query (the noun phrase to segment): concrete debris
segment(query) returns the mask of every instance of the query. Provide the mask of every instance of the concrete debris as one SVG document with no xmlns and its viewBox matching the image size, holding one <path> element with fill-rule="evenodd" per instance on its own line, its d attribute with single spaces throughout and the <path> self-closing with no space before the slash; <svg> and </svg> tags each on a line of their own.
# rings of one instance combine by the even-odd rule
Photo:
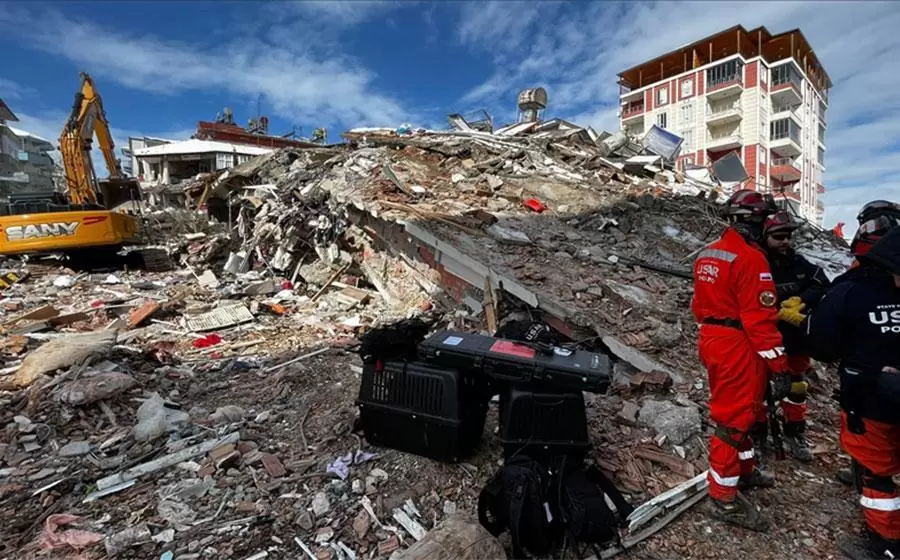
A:
<svg viewBox="0 0 900 560">
<path fill-rule="evenodd" d="M 91 446 L 89 442 L 83 441 L 74 441 L 62 446 L 59 450 L 59 455 L 63 457 L 73 457 L 86 455 L 90 452 Z"/>
<path fill-rule="evenodd" d="M 699 177 L 673 171 L 658 157 L 644 160 L 643 145 L 624 135 L 602 135 L 557 119 L 499 127 L 459 116 L 452 131 L 427 131 L 408 126 L 348 131 L 344 145 L 282 149 L 174 186 L 185 208 L 148 209 L 144 216 L 178 269 L 72 271 L 56 258 L 0 261 L 19 278 L 2 286 L 0 400 L 7 437 L 0 439 L 0 512 L 12 538 L 0 542 L 0 557 L 16 557 L 57 512 L 78 512 L 82 529 L 104 535 L 109 556 L 191 558 L 503 558 L 503 546 L 466 517 L 476 511 L 478 493 L 497 466 L 498 440 L 486 429 L 481 449 L 465 463 L 453 466 L 366 444 L 353 430 L 361 369 L 355 350 L 366 330 L 402 319 L 421 319 L 432 330 L 488 331 L 514 317 L 552 324 L 555 336 L 614 358 L 614 385 L 609 394 L 586 396 L 593 459 L 636 504 L 668 491 L 707 467 L 700 418 L 706 415 L 707 383 L 696 353 L 697 328 L 690 313 L 692 259 L 722 226 L 716 214 L 720 189 Z M 857 514 L 846 498 L 824 482 L 838 463 L 831 450 L 818 455 L 810 477 L 782 470 L 785 504 L 827 500 L 827 517 L 787 511 L 797 530 L 770 537 L 805 544 L 796 534 L 816 541 L 809 554 L 827 557 L 829 527 L 847 523 Z M 645 558 L 713 557 L 692 552 L 710 539 L 692 517 L 657 539 L 649 539 L 632 556 Z M 800 250 L 836 273 L 846 266 L 846 247 L 828 233 L 809 227 L 795 234 Z M 833 402 L 811 391 L 812 438 L 821 449 L 836 450 Z M 640 542 L 697 500 L 695 492 L 671 510 L 645 507 L 629 543 Z"/>
<path fill-rule="evenodd" d="M 63 383 L 58 390 L 57 397 L 60 402 L 74 406 L 81 406 L 91 404 L 115 397 L 131 389 L 137 385 L 137 381 L 133 376 L 119 372 L 102 372 L 86 376 L 79 379 Z"/>
<path fill-rule="evenodd" d="M 152 535 L 149 527 L 145 524 L 141 524 L 134 527 L 127 528 L 106 538 L 104 542 L 107 554 L 112 558 L 132 548 L 151 541 Z"/>
<path fill-rule="evenodd" d="M 475 520 L 468 519 L 462 516 L 453 516 L 439 524 L 416 543 L 408 549 L 400 553 L 395 560 L 461 560 L 502 559 L 508 558 L 506 552 L 500 542 Z"/>
<path fill-rule="evenodd" d="M 682 407 L 668 401 L 648 400 L 643 403 L 639 413 L 639 419 L 641 423 L 653 428 L 660 435 L 665 435 L 667 440 L 676 445 L 682 444 L 701 430 L 701 421 L 698 409 L 691 407 Z"/>
<path fill-rule="evenodd" d="M 318 492 L 314 497 L 311 506 L 312 510 L 316 517 L 321 517 L 328 514 L 331 509 L 331 504 L 327 494 L 323 492 Z"/>
</svg>

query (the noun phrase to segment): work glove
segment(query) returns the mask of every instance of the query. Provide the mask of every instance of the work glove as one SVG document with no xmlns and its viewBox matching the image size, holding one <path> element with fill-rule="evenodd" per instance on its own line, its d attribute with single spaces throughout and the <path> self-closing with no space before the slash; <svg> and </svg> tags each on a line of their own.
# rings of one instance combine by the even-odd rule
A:
<svg viewBox="0 0 900 560">
<path fill-rule="evenodd" d="M 806 319 L 807 315 L 801 312 L 807 307 L 798 296 L 794 296 L 781 303 L 778 313 L 778 318 L 781 320 L 794 326 L 798 326 Z"/>
<path fill-rule="evenodd" d="M 772 374 L 770 377 L 771 388 L 773 397 L 777 402 L 788 396 L 792 384 L 791 375 L 787 374 Z"/>
</svg>

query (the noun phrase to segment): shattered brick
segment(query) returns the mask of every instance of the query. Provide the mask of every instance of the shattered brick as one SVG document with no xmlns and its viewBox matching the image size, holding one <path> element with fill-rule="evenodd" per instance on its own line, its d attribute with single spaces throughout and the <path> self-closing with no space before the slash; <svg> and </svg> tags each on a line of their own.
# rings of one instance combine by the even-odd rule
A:
<svg viewBox="0 0 900 560">
<path fill-rule="evenodd" d="M 284 476 L 288 473 L 280 461 L 275 455 L 268 453 L 262 453 L 261 460 L 264 468 L 271 478 L 279 478 Z"/>
</svg>

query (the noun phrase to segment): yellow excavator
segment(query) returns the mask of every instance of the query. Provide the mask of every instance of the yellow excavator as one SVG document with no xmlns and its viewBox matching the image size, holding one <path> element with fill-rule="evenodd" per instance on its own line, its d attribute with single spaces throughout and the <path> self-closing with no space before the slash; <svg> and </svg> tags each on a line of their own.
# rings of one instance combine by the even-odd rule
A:
<svg viewBox="0 0 900 560">
<path fill-rule="evenodd" d="M 101 98 L 90 75 L 81 72 L 81 88 L 76 93 L 71 112 L 59 138 L 59 144 L 67 188 L 65 193 L 18 193 L 10 195 L 8 202 L 0 207 L 0 255 L 16 255 L 32 253 L 62 253 L 77 261 L 91 265 L 113 265 L 117 254 L 124 246 L 136 245 L 145 241 L 141 234 L 140 205 L 141 192 L 136 179 L 125 176 L 114 152 L 114 144 Z M 96 176 L 91 157 L 92 143 L 95 134 L 109 177 L 101 181 Z M 144 256 L 137 250 L 138 260 L 127 260 L 141 266 Z"/>
</svg>

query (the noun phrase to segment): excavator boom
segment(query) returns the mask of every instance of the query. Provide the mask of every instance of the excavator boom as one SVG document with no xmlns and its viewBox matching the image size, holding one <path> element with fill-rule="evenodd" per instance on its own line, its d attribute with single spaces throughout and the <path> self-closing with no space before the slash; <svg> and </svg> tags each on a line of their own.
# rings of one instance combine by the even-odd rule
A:
<svg viewBox="0 0 900 560">
<path fill-rule="evenodd" d="M 59 139 L 67 189 L 64 201 L 50 193 L 44 195 L 26 194 L 0 208 L 0 256 L 36 252 L 83 252 L 101 247 L 116 249 L 139 241 L 138 220 L 132 215 L 115 210 L 123 203 L 140 199 L 140 190 L 136 180 L 125 176 L 115 155 L 114 144 L 101 98 L 91 77 L 81 72 L 81 85 L 75 96 L 74 102 Z M 108 172 L 108 179 L 98 181 L 91 158 L 92 141 L 95 135 Z"/>
</svg>

